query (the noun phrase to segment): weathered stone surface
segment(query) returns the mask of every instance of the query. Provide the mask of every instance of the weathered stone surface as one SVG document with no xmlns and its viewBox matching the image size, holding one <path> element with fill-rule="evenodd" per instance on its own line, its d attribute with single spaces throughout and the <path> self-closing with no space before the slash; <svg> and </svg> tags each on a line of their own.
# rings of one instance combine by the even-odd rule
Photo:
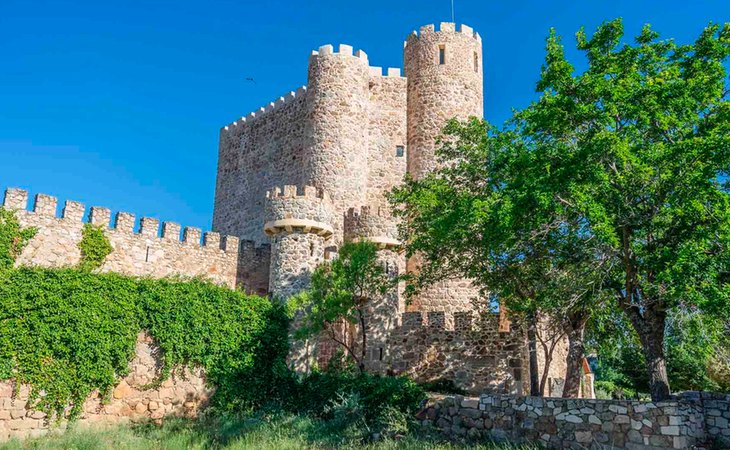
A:
<svg viewBox="0 0 730 450">
<path fill-rule="evenodd" d="M 468 397 L 457 402 L 462 407 L 446 406 L 454 404 L 454 398 L 433 396 L 428 408 L 437 427 L 448 436 L 465 434 L 479 439 L 483 436 L 510 441 L 518 444 L 539 442 L 548 448 L 556 449 L 569 448 L 593 448 L 650 450 L 683 449 L 704 443 L 710 437 L 722 436 L 722 432 L 715 426 L 705 426 L 705 417 L 708 423 L 719 418 L 714 412 L 730 407 L 730 395 L 727 399 L 721 394 L 708 394 L 708 398 L 722 397 L 714 404 L 704 406 L 697 400 L 680 399 L 656 404 L 648 402 L 613 400 L 569 399 L 555 398 L 546 401 L 542 398 L 486 394 L 472 402 Z M 471 420 L 480 414 L 485 420 Z M 452 414 L 457 421 L 447 420 Z M 674 424 L 670 425 L 657 425 L 663 422 Z"/>
<path fill-rule="evenodd" d="M 130 373 L 114 388 L 111 400 L 108 404 L 103 404 L 98 393 L 92 394 L 84 404 L 80 424 L 115 423 L 128 420 L 141 421 L 150 419 L 159 420 L 166 416 L 195 416 L 201 408 L 205 406 L 212 392 L 205 384 L 205 379 L 201 370 L 184 369 L 184 377 L 171 378 L 165 384 L 169 387 L 143 390 L 139 384 L 142 381 L 148 382 L 159 377 L 159 361 L 155 358 L 154 343 L 147 335 L 140 333 L 137 340 L 136 355 L 130 365 Z M 0 381 L 0 425 L 0 441 L 13 437 L 24 438 L 38 435 L 52 429 L 65 429 L 66 423 L 56 424 L 54 420 L 47 421 L 44 413 L 26 408 L 26 400 L 30 392 L 27 386 L 22 387 L 19 398 L 11 398 L 13 390 L 10 382 Z"/>
<path fill-rule="evenodd" d="M 131 275 L 158 277 L 173 276 L 200 276 L 230 287 L 236 286 L 239 240 L 235 237 L 224 237 L 225 245 L 221 249 L 221 237 L 216 233 L 207 233 L 202 246 L 200 240 L 201 234 L 199 229 L 186 228 L 186 239 L 180 240 L 178 224 L 166 223 L 162 226 L 168 230 L 174 225 L 179 233 L 158 237 L 159 221 L 143 217 L 139 232 L 134 231 L 134 215 L 127 213 L 117 213 L 116 227 L 110 229 L 110 210 L 94 206 L 91 210 L 90 222 L 101 227 L 114 249 L 106 258 L 100 270 L 104 272 L 116 272 Z M 83 204 L 67 201 L 61 218 L 56 216 L 57 198 L 38 193 L 32 212 L 27 210 L 28 193 L 20 189 L 8 189 L 5 194 L 4 206 L 15 211 L 22 227 L 36 227 L 38 231 L 18 258 L 16 264 L 49 267 L 68 267 L 78 264 L 81 256 L 78 244 L 82 238 L 83 218 L 85 209 Z"/>
</svg>

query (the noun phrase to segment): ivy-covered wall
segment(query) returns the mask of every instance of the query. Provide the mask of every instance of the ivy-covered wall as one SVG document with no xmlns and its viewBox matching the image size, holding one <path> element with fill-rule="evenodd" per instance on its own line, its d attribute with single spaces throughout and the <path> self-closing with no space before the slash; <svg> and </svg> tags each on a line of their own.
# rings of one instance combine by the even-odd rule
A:
<svg viewBox="0 0 730 450">
<path fill-rule="evenodd" d="M 100 273 L 95 268 L 104 262 L 110 248 L 105 234 L 87 226 L 78 243 L 82 255 L 76 267 L 62 268 L 16 267 L 14 262 L 33 241 L 34 229 L 22 226 L 16 215 L 0 208 L 0 259 L 8 261 L 0 267 L 0 439 L 13 435 L 33 434 L 68 420 L 100 420 L 143 417 L 157 419 L 168 413 L 188 414 L 209 400 L 222 409 L 253 408 L 269 401 L 281 378 L 290 376 L 286 366 L 288 320 L 281 307 L 262 297 L 248 295 L 203 279 L 138 278 L 114 273 Z"/>
</svg>

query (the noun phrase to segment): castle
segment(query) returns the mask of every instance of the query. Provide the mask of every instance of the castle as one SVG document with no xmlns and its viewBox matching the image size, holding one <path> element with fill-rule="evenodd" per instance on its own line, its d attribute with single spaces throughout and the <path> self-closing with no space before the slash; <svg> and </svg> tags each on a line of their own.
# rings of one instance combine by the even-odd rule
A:
<svg viewBox="0 0 730 450">
<path fill-rule="evenodd" d="M 482 41 L 480 35 L 468 26 L 442 22 L 438 28 L 429 24 L 410 34 L 404 43 L 404 70 L 371 66 L 367 54 L 348 45 L 325 45 L 310 54 L 307 85 L 222 128 L 220 138 L 213 230 L 238 237 L 244 241 L 239 269 L 239 283 L 247 291 L 284 299 L 306 288 L 312 270 L 345 242 L 366 239 L 379 245 L 381 262 L 392 272 L 418 271 L 418 258 L 406 261 L 386 196 L 407 174 L 417 179 L 436 167 L 435 143 L 448 119 L 483 116 Z M 523 392 L 528 379 L 527 351 L 520 328 L 511 330 L 506 319 L 492 312 L 474 310 L 480 293 L 466 279 L 444 281 L 417 295 L 407 306 L 399 291 L 373 302 L 368 315 L 371 347 L 367 363 L 371 370 L 406 372 L 423 379 L 449 378 L 466 389 Z M 322 342 L 317 352 L 320 362 L 330 354 Z M 558 367 L 552 377 L 557 387 L 562 376 Z M 565 365 L 558 357 L 553 365 Z"/>
<path fill-rule="evenodd" d="M 133 214 L 117 213 L 114 227 L 110 227 L 111 213 L 107 208 L 91 208 L 89 222 L 102 225 L 114 248 L 101 270 L 151 276 L 204 276 L 247 292 L 284 299 L 306 288 L 314 267 L 333 256 L 344 242 L 366 239 L 378 244 L 383 265 L 393 274 L 419 270 L 417 257 L 406 261 L 386 196 L 408 174 L 417 179 L 436 167 L 435 143 L 448 119 L 483 115 L 482 38 L 468 26 L 441 22 L 439 29 L 430 24 L 409 35 L 404 44 L 404 70 L 370 66 L 367 53 L 346 45 L 321 47 L 309 57 L 308 84 L 221 129 L 212 233 L 205 233 L 202 246 L 200 229 L 186 228 L 180 241 L 180 225 L 165 222 L 160 233 L 158 220 L 144 217 L 137 233 Z M 442 282 L 421 293 L 407 306 L 400 289 L 372 302 L 368 316 L 370 348 L 367 365 L 372 371 L 409 374 L 423 381 L 447 378 L 466 390 L 499 393 L 523 393 L 529 390 L 528 351 L 523 327 L 512 326 L 497 312 L 475 308 L 479 293 L 468 280 L 456 279 Z M 19 259 L 19 263 L 60 266 L 78 263 L 84 205 L 67 201 L 61 217 L 56 217 L 56 198 L 38 194 L 32 211 L 27 211 L 27 192 L 17 189 L 7 190 L 3 206 L 18 211 L 21 224 L 40 228 Z M 548 395 L 559 395 L 565 370 L 565 345 L 558 345 L 549 370 Z M 334 347 L 323 341 L 300 351 L 298 363 L 325 362 Z"/>
</svg>

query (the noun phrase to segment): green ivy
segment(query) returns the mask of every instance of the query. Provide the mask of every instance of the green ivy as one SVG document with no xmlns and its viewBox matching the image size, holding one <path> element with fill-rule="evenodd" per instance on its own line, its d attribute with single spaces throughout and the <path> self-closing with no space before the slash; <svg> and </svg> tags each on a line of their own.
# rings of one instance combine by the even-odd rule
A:
<svg viewBox="0 0 730 450">
<path fill-rule="evenodd" d="M 136 334 L 145 329 L 160 345 L 164 379 L 174 367 L 185 365 L 205 368 L 207 382 L 217 388 L 213 403 L 224 408 L 242 407 L 251 408 L 267 402 L 279 380 L 289 376 L 284 363 L 287 350 L 287 320 L 280 308 L 265 298 L 252 296 L 201 280 L 140 279 L 111 273 L 99 274 L 77 269 L 47 269 L 22 267 L 5 271 L 0 286 L 0 378 L 30 384 L 34 407 L 57 417 L 76 418 L 85 398 L 95 389 L 106 395 L 127 371 L 135 350 Z"/>
<path fill-rule="evenodd" d="M 0 271 L 12 267 L 16 259 L 21 253 L 28 242 L 36 234 L 37 229 L 32 227 L 22 228 L 14 212 L 14 211 L 0 207 Z"/>
<path fill-rule="evenodd" d="M 81 254 L 81 259 L 78 267 L 83 270 L 90 271 L 99 268 L 103 264 L 105 259 L 113 250 L 108 238 L 104 233 L 102 226 L 96 226 L 87 223 L 83 225 L 82 234 L 82 239 L 78 244 Z"/>
</svg>

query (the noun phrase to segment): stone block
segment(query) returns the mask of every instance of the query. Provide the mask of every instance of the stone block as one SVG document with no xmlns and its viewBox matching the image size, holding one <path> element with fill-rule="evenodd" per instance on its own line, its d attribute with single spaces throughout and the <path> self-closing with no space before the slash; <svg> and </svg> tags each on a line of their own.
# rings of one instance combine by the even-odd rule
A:
<svg viewBox="0 0 730 450">
<path fill-rule="evenodd" d="M 466 398 L 461 401 L 461 407 L 464 408 L 474 408 L 474 409 L 478 408 L 479 404 L 479 400 L 478 399 L 470 398 Z"/>
<path fill-rule="evenodd" d="M 592 442 L 593 440 L 593 434 L 589 431 L 576 431 L 575 434 L 575 439 L 578 443 L 583 444 L 588 444 Z"/>
</svg>

